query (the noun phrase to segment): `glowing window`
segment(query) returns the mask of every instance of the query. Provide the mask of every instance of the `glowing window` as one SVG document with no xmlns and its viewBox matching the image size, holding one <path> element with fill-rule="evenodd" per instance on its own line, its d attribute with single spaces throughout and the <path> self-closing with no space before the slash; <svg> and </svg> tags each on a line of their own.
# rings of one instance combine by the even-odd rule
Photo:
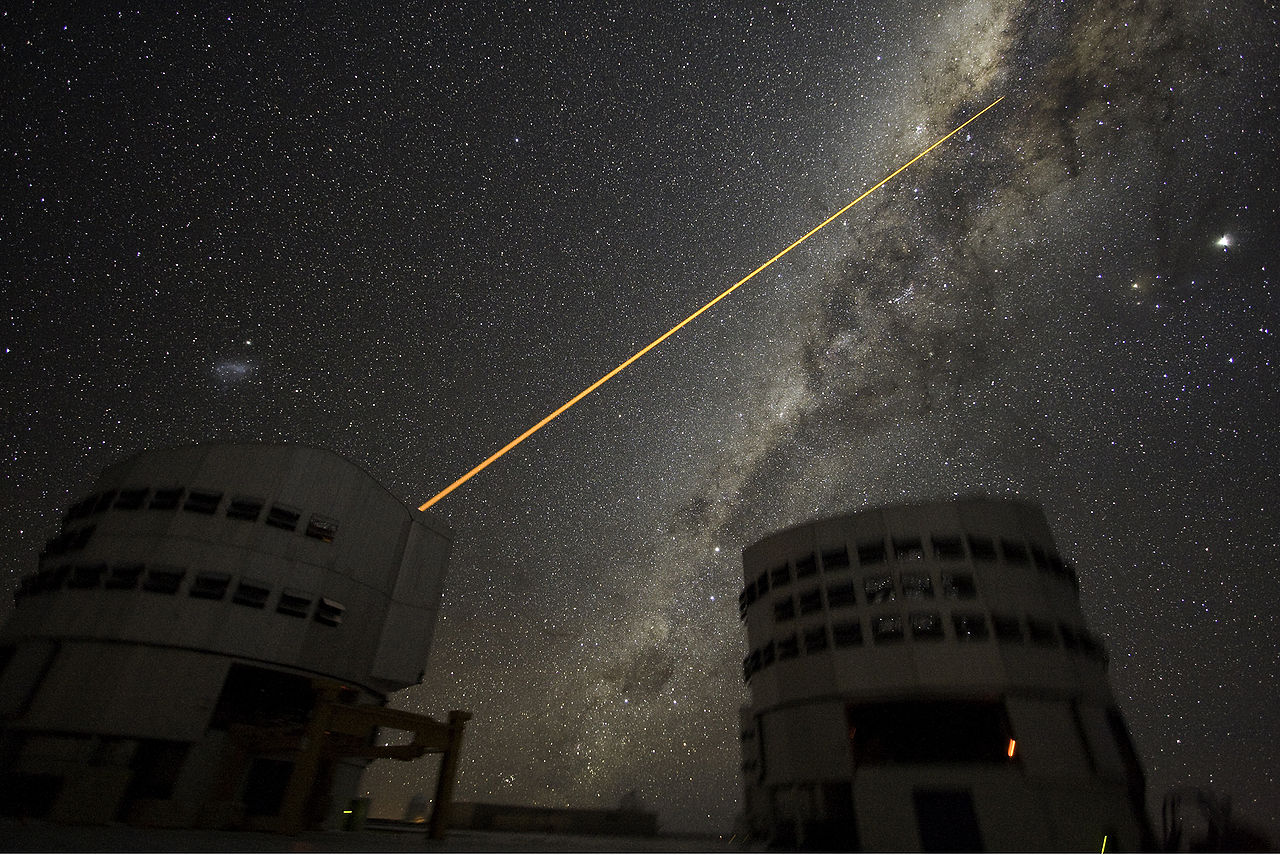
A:
<svg viewBox="0 0 1280 855">
<path fill-rule="evenodd" d="M 903 619 L 897 615 L 881 615 L 873 618 L 871 623 L 872 637 L 877 644 L 901 641 L 904 637 Z"/>
<path fill-rule="evenodd" d="M 306 536 L 327 543 L 332 543 L 336 534 L 338 523 L 334 519 L 316 514 L 310 517 L 305 533 Z"/>
<path fill-rule="evenodd" d="M 952 617 L 953 627 L 958 641 L 980 641 L 989 638 L 989 632 L 985 616 L 977 613 L 954 613 Z"/>
<path fill-rule="evenodd" d="M 918 573 L 902 573 L 900 579 L 904 599 L 911 600 L 931 599 L 934 595 L 931 576 Z"/>
<path fill-rule="evenodd" d="M 891 576 L 884 574 L 864 578 L 864 590 L 868 605 L 893 601 L 896 597 L 895 590 Z"/>
<path fill-rule="evenodd" d="M 933 612 L 914 612 L 909 615 L 909 622 L 912 638 L 919 640 L 941 640 L 944 636 L 943 624 L 939 613 Z"/>
</svg>

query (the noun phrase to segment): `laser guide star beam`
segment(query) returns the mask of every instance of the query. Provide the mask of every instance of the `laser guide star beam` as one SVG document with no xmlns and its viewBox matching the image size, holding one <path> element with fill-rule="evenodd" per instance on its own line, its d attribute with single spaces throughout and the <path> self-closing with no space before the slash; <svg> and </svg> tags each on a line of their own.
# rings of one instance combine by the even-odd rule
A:
<svg viewBox="0 0 1280 855">
<path fill-rule="evenodd" d="M 590 385 L 456 480 L 418 508 L 419 512 L 427 510 L 608 381 L 702 314 L 852 208 L 868 196 L 935 149 L 1003 100 L 1001 96 L 979 111 L 816 226 L 646 346 Z"/>
</svg>

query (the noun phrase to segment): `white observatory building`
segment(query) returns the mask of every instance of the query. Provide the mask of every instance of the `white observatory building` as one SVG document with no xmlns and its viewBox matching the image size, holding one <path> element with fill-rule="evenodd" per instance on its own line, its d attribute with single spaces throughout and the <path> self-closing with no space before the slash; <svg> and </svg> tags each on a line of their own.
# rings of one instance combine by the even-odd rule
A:
<svg viewBox="0 0 1280 855">
<path fill-rule="evenodd" d="M 1032 504 L 984 498 L 876 508 L 798 525 L 766 537 L 743 550 L 745 588 L 739 600 L 749 647 L 743 670 L 753 699 L 740 713 L 746 816 L 751 832 L 782 848 L 884 851 L 1099 851 L 1148 848 L 1153 844 L 1145 814 L 1143 772 L 1106 678 L 1106 653 L 1082 620 L 1075 570 L 1058 555 L 1043 512 Z"/>
<path fill-rule="evenodd" d="M 142 453 L 108 468 L 66 513 L 60 532 L 45 545 L 37 571 L 21 579 L 13 615 L 0 632 L 0 795 L 8 814 L 87 823 L 119 821 L 148 825 L 270 828 L 291 798 L 308 824 L 333 823 L 357 792 L 361 772 L 373 756 L 397 756 L 379 745 L 367 712 L 414 716 L 384 709 L 389 694 L 419 683 L 431 643 L 452 537 L 435 516 L 409 509 L 358 467 L 329 451 L 291 445 L 211 444 Z M 305 730 L 324 701 L 324 749 L 307 756 L 307 775 L 292 774 L 315 735 Z M 342 732 L 337 713 L 356 723 Z"/>
</svg>

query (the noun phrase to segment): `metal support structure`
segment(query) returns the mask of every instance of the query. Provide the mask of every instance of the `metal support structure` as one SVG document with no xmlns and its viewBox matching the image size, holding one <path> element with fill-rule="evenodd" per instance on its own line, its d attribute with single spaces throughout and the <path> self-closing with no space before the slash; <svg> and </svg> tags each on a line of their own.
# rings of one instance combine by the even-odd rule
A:
<svg viewBox="0 0 1280 855">
<path fill-rule="evenodd" d="M 448 826 L 449 816 L 460 757 L 465 724 L 471 717 L 470 711 L 452 710 L 449 714 L 447 746 L 443 752 L 431 818 L 429 825 L 429 837 L 433 839 L 443 839 Z"/>
<path fill-rule="evenodd" d="M 308 807 L 317 796 L 317 786 L 322 770 L 339 758 L 395 759 L 409 762 L 431 752 L 443 755 L 429 830 L 431 838 L 442 839 L 447 828 L 449 809 L 456 780 L 466 722 L 472 718 L 469 711 L 451 710 L 446 724 L 429 717 L 374 705 L 352 704 L 339 701 L 344 688 L 337 683 L 314 681 L 317 696 L 308 723 L 300 732 L 298 727 L 235 725 L 232 730 L 232 746 L 217 788 L 219 798 L 228 798 L 255 754 L 294 754 L 294 763 L 272 831 L 292 835 L 300 833 L 307 826 Z M 410 743 L 385 746 L 372 744 L 378 727 L 410 732 L 414 736 Z"/>
<path fill-rule="evenodd" d="M 310 720 L 303 735 L 278 816 L 277 830 L 281 833 L 293 835 L 302 832 L 305 824 L 304 816 L 308 802 L 313 792 L 315 782 L 328 741 L 333 708 L 337 704 L 338 686 L 324 685 L 319 688 L 319 695 Z"/>
</svg>

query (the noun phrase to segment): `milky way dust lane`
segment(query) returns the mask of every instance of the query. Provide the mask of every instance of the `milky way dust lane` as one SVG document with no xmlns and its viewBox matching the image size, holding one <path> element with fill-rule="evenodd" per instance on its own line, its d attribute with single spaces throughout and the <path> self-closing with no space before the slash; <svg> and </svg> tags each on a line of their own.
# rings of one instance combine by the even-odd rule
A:
<svg viewBox="0 0 1280 855">
<path fill-rule="evenodd" d="M 856 205 L 869 195 L 912 165 L 992 108 L 1002 100 L 1001 96 L 901 166 L 757 268 L 586 388 L 497 451 L 419 507 L 420 512 L 428 509 L 591 393 L 702 314 Z"/>
</svg>

